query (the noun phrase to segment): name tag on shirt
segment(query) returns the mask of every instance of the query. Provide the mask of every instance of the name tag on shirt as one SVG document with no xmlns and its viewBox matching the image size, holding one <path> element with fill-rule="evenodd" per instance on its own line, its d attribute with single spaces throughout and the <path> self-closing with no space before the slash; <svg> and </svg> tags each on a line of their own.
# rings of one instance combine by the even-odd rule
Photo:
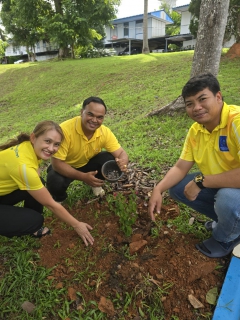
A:
<svg viewBox="0 0 240 320">
<path fill-rule="evenodd" d="M 227 136 L 220 136 L 219 139 L 219 147 L 220 151 L 227 152 L 225 151 L 229 151 L 227 144 Z"/>
</svg>

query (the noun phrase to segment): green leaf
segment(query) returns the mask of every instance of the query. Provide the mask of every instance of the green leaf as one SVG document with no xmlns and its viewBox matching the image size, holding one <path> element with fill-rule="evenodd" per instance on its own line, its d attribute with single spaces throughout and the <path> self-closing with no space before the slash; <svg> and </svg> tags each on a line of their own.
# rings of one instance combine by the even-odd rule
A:
<svg viewBox="0 0 240 320">
<path fill-rule="evenodd" d="M 216 305 L 217 295 L 218 297 L 218 291 L 217 287 L 215 287 L 211 289 L 207 292 L 206 296 L 206 300 L 209 304 Z"/>
</svg>

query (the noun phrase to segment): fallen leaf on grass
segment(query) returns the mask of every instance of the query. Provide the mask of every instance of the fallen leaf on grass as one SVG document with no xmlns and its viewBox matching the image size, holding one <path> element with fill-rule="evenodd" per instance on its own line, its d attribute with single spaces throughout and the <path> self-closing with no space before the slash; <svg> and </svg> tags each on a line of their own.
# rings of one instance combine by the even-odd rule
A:
<svg viewBox="0 0 240 320">
<path fill-rule="evenodd" d="M 36 306 L 32 303 L 28 301 L 25 301 L 22 305 L 22 309 L 24 310 L 28 313 L 32 313 L 34 311 L 35 307 Z"/>
</svg>

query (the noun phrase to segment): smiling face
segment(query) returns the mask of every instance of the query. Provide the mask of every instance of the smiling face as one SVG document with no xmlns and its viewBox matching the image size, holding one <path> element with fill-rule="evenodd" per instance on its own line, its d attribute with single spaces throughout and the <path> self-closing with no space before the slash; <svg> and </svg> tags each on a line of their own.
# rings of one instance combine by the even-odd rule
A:
<svg viewBox="0 0 240 320">
<path fill-rule="evenodd" d="M 93 135 L 96 129 L 100 127 L 103 122 L 106 111 L 105 107 L 102 104 L 94 102 L 90 102 L 89 104 L 85 106 L 85 108 L 81 110 L 81 119 L 82 129 L 87 138 L 91 138 Z"/>
<path fill-rule="evenodd" d="M 209 132 L 212 132 L 215 127 L 220 123 L 221 116 L 221 112 L 223 104 L 222 96 L 220 91 L 214 95 L 207 87 L 205 89 L 192 96 L 186 97 L 185 100 L 186 111 L 189 117 L 200 124 L 204 125 Z"/>
<path fill-rule="evenodd" d="M 38 159 L 48 160 L 53 154 L 57 152 L 61 143 L 62 138 L 60 134 L 54 129 L 50 129 L 52 130 L 45 131 L 43 135 L 38 136 L 37 138 L 33 132 L 30 136 L 30 140 L 33 146 L 35 152 Z"/>
</svg>

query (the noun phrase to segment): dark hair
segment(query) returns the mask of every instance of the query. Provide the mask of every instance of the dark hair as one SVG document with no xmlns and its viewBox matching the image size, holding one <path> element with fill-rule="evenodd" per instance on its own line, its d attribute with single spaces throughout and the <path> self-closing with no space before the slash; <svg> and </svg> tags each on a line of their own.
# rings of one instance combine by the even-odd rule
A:
<svg viewBox="0 0 240 320">
<path fill-rule="evenodd" d="M 85 108 L 89 103 L 93 102 L 98 103 L 104 106 L 105 107 L 105 111 L 107 112 L 107 108 L 104 102 L 101 98 L 93 96 L 92 96 L 88 98 L 83 101 L 82 109 L 86 109 Z"/>
<path fill-rule="evenodd" d="M 203 73 L 195 76 L 190 79 L 185 85 L 182 90 L 182 95 L 184 100 L 188 97 L 194 95 L 203 90 L 207 88 L 214 94 L 214 97 L 220 90 L 220 86 L 218 81 L 216 77 L 212 74 L 208 72 L 209 73 Z"/>
<path fill-rule="evenodd" d="M 39 122 L 34 129 L 33 132 L 36 138 L 42 135 L 46 132 L 50 130 L 56 130 L 61 136 L 61 141 L 63 141 L 64 137 L 64 135 L 60 126 L 56 123 L 52 121 L 46 121 Z M 25 141 L 30 141 L 30 135 L 26 133 L 20 133 L 16 138 L 8 140 L 7 142 L 1 145 L 0 146 L 0 150 L 4 150 L 8 148 L 19 144 Z"/>
</svg>

